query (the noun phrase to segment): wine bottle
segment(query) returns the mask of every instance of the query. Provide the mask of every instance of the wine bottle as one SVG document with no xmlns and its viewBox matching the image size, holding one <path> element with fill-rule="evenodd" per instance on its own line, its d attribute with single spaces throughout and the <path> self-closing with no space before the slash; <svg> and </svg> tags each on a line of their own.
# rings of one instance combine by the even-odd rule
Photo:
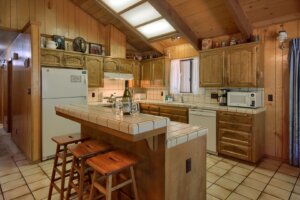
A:
<svg viewBox="0 0 300 200">
<path fill-rule="evenodd" d="M 129 81 L 127 80 L 125 80 L 125 88 L 124 93 L 122 98 L 123 108 L 123 115 L 130 115 L 131 113 L 132 102 L 132 98 L 131 94 L 129 90 Z"/>
</svg>

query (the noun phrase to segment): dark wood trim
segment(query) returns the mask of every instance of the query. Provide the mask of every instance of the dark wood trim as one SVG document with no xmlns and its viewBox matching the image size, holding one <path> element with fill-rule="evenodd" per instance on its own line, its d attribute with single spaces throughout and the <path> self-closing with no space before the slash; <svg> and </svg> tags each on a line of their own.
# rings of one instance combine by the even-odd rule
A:
<svg viewBox="0 0 300 200">
<path fill-rule="evenodd" d="M 193 47 L 197 50 L 199 50 L 199 45 L 198 38 L 194 32 L 191 29 L 183 20 L 172 7 L 167 1 L 155 0 L 148 0 L 148 1 L 172 26 L 190 42 Z"/>
<path fill-rule="evenodd" d="M 253 30 L 252 26 L 241 5 L 239 1 L 240 0 L 227 0 L 223 2 L 225 2 L 227 6 L 229 11 L 232 15 L 232 17 L 235 22 L 235 23 L 239 29 L 242 33 L 243 34 L 248 37 L 252 34 Z"/>
</svg>

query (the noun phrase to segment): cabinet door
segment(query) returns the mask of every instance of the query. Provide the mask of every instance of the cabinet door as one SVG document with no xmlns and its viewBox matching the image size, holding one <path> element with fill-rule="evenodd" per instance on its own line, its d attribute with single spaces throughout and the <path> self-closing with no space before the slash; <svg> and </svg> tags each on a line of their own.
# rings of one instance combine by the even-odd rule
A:
<svg viewBox="0 0 300 200">
<path fill-rule="evenodd" d="M 223 50 L 218 50 L 220 51 L 216 51 L 206 52 L 200 53 L 200 71 L 199 69 L 200 75 L 200 86 L 203 87 L 216 87 L 223 86 L 224 84 L 224 74 L 225 58 L 225 54 Z"/>
<path fill-rule="evenodd" d="M 165 60 L 163 59 L 159 59 L 157 60 L 153 60 L 152 63 L 152 85 L 155 86 L 164 86 L 165 84 Z"/>
<path fill-rule="evenodd" d="M 57 51 L 43 50 L 41 50 L 41 65 L 48 66 L 61 66 L 62 64 L 62 53 Z"/>
<path fill-rule="evenodd" d="M 143 63 L 142 61 L 141 70 L 141 87 L 150 87 L 151 77 L 151 70 L 152 62 L 150 61 L 144 61 Z"/>
<path fill-rule="evenodd" d="M 120 73 L 132 73 L 133 67 L 133 61 L 131 60 L 121 59 L 123 60 L 120 60 L 119 64 L 118 68 L 119 67 L 118 69 Z"/>
<path fill-rule="evenodd" d="M 256 52 L 257 50 L 257 46 L 249 46 L 251 47 L 234 48 L 228 51 L 227 54 L 227 86 L 238 87 L 253 87 L 257 86 L 256 72 L 257 70 L 257 56 Z"/>
<path fill-rule="evenodd" d="M 140 67 L 140 63 L 138 61 L 134 61 L 132 69 L 132 71 L 134 78 L 133 83 L 133 87 L 140 87 L 140 78 L 141 80 L 140 74 L 140 70 L 141 72 Z"/>
<path fill-rule="evenodd" d="M 118 60 L 116 59 L 110 58 L 106 58 L 104 59 L 104 63 L 103 68 L 104 66 L 104 72 L 118 72 Z"/>
<path fill-rule="evenodd" d="M 76 54 L 68 53 L 64 53 L 63 56 L 63 60 L 62 58 L 63 64 L 64 67 L 77 68 L 83 68 L 84 66 L 84 57 L 85 56 Z"/>
<path fill-rule="evenodd" d="M 103 78 L 103 58 L 95 56 L 87 56 L 85 57 L 86 61 L 86 68 L 88 72 L 88 86 L 91 87 L 103 87 L 104 85 Z"/>
</svg>

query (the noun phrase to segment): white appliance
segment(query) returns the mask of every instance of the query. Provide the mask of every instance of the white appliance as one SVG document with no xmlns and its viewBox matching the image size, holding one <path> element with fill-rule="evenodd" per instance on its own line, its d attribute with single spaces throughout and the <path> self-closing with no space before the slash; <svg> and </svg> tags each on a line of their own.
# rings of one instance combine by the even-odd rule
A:
<svg viewBox="0 0 300 200">
<path fill-rule="evenodd" d="M 55 154 L 56 146 L 54 142 L 50 139 L 54 136 L 65 135 L 67 134 L 78 133 L 80 132 L 80 124 L 56 115 L 55 110 L 56 105 L 83 104 L 87 104 L 87 70 L 65 69 L 49 68 L 43 67 L 42 70 L 42 158 L 43 160 L 51 158 Z"/>
<path fill-rule="evenodd" d="M 216 111 L 211 110 L 195 109 L 189 109 L 189 124 L 190 124 L 203 127 L 208 128 L 207 141 L 207 152 L 214 154 L 217 154 L 217 145 L 216 126 Z"/>
<path fill-rule="evenodd" d="M 255 91 L 251 92 L 228 92 L 227 95 L 227 105 L 230 106 L 234 106 L 251 108 L 255 108 L 262 107 L 263 105 L 263 92 L 261 91 Z"/>
</svg>

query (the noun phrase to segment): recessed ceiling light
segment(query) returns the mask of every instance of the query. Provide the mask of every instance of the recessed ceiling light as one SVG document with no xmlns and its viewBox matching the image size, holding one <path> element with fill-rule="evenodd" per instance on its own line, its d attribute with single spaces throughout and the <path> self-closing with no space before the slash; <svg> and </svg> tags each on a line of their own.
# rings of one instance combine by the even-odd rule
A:
<svg viewBox="0 0 300 200">
<path fill-rule="evenodd" d="M 145 25 L 138 28 L 136 29 L 140 32 L 146 37 L 148 38 L 152 38 L 158 36 L 173 32 L 175 32 L 175 30 L 165 19 L 161 19 L 161 20 L 156 21 Z"/>
<path fill-rule="evenodd" d="M 122 11 L 123 10 L 124 10 L 129 7 L 141 1 L 142 0 L 102 0 L 104 3 L 116 12 L 117 12 L 117 13 Z"/>
<path fill-rule="evenodd" d="M 161 16 L 151 4 L 147 2 L 144 3 L 120 15 L 125 19 L 125 20 L 133 26 L 137 26 L 144 23 L 158 18 L 161 17 Z"/>
</svg>

